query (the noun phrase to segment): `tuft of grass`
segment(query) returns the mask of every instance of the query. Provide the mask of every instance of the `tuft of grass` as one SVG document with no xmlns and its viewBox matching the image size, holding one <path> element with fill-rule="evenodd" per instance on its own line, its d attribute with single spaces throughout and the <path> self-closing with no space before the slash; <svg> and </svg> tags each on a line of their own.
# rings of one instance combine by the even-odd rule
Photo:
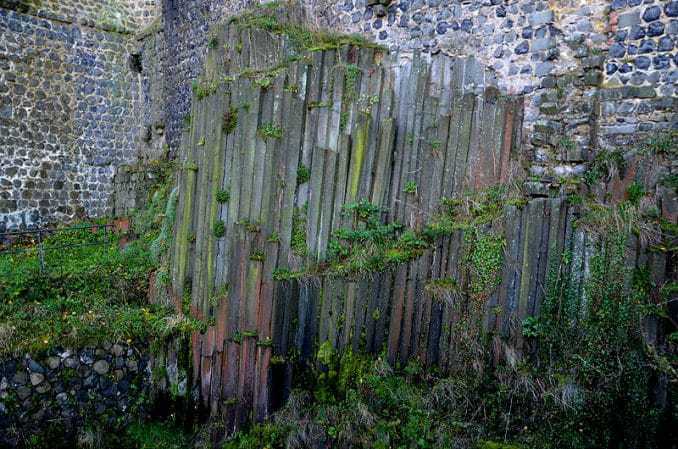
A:
<svg viewBox="0 0 678 449">
<path fill-rule="evenodd" d="M 262 138 L 267 139 L 278 139 L 282 138 L 283 132 L 282 128 L 272 123 L 266 123 L 259 128 L 258 133 Z"/>
<path fill-rule="evenodd" d="M 226 225 L 223 221 L 219 220 L 214 225 L 213 229 L 213 233 L 216 238 L 220 238 L 224 237 L 226 229 Z"/>
<path fill-rule="evenodd" d="M 310 179 L 311 173 L 309 168 L 302 164 L 301 164 L 298 169 L 297 174 L 297 185 L 301 185 L 309 181 Z"/>
<path fill-rule="evenodd" d="M 404 192 L 410 194 L 416 194 L 417 190 L 417 185 L 415 181 L 409 180 L 411 181 L 407 181 L 403 189 Z"/>
<path fill-rule="evenodd" d="M 221 204 L 228 203 L 230 199 L 230 191 L 228 190 L 219 190 L 216 195 L 216 201 Z"/>
<path fill-rule="evenodd" d="M 230 134 L 234 132 L 238 124 L 238 109 L 232 106 L 229 110 L 224 113 L 222 128 L 225 134 Z"/>
</svg>

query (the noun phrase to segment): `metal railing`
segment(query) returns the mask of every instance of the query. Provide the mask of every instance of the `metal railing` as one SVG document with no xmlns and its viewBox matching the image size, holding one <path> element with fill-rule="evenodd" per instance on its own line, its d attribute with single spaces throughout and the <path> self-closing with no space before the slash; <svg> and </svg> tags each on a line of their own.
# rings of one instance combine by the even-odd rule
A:
<svg viewBox="0 0 678 449">
<path fill-rule="evenodd" d="M 103 246 L 111 244 L 115 235 L 113 224 L 103 224 L 101 225 L 84 225 L 59 228 L 41 228 L 30 230 L 0 232 L 0 256 L 36 253 L 35 254 L 39 261 L 39 268 L 41 273 L 45 273 L 47 269 L 46 262 L 46 251 L 67 251 L 74 248 L 87 247 Z M 58 234 L 82 231 L 89 230 L 96 233 L 103 231 L 101 238 L 94 241 L 81 243 L 67 244 L 59 244 L 55 245 L 49 244 L 49 237 Z"/>
</svg>

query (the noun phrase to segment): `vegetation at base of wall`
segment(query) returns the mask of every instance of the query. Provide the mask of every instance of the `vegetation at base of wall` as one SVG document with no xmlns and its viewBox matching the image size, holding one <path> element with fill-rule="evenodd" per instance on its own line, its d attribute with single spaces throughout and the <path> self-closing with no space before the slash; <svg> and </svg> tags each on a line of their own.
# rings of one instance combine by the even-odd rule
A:
<svg viewBox="0 0 678 449">
<path fill-rule="evenodd" d="M 171 190 L 171 168 L 161 167 L 158 171 L 161 182 L 151 194 L 146 208 L 136 212 L 132 220 L 132 234 L 117 232 L 103 226 L 104 220 L 76 224 L 67 229 L 59 229 L 44 238 L 42 246 L 28 241 L 15 252 L 0 253 L 0 354 L 35 353 L 53 347 L 79 347 L 107 342 L 160 338 L 201 328 L 201 323 L 189 318 L 176 316 L 170 309 L 148 303 L 149 276 L 152 271 L 158 269 L 158 279 L 162 279 L 163 255 L 169 247 L 176 200 L 176 190 Z M 44 270 L 41 270 L 40 251 L 44 254 Z M 137 239 L 124 243 L 134 235 Z"/>
<path fill-rule="evenodd" d="M 649 346 L 643 338 L 643 330 L 653 323 L 661 334 L 675 328 L 668 318 L 668 305 L 678 289 L 676 282 L 652 283 L 648 267 L 630 267 L 626 264 L 629 239 L 640 235 L 642 213 L 632 201 L 584 211 L 578 223 L 579 229 L 597 228 L 598 232 L 590 234 L 593 254 L 588 262 L 588 275 L 581 280 L 582 262 L 566 252 L 550 266 L 540 317 L 528 316 L 521 326 L 526 348 L 522 356 L 500 337 L 466 322 L 452 332 L 455 342 L 447 376 L 412 362 L 403 367 L 390 367 L 382 356 L 376 359 L 347 352 L 339 355 L 328 341 L 320 343 L 314 363 L 298 368 L 299 389 L 294 391 L 286 405 L 268 421 L 238 433 L 224 443 L 224 449 L 326 447 L 383 448 L 402 447 L 487 449 L 491 448 L 588 449 L 611 447 L 628 449 L 669 447 L 677 441 L 678 371 L 676 367 L 676 342 L 668 338 L 668 347 Z M 454 280 L 440 279 L 426 287 L 434 292 L 460 289 Z M 493 254 L 500 245 L 490 233 L 486 243 L 474 243 Z M 490 256 L 487 273 L 494 272 L 494 256 Z M 483 319 L 476 309 L 467 318 Z M 479 276 L 493 284 L 494 277 Z M 356 206 L 357 210 L 366 211 L 370 208 Z"/>
<path fill-rule="evenodd" d="M 380 357 L 372 360 L 349 353 L 339 356 L 329 348 L 319 350 L 319 366 L 307 377 L 311 381 L 305 388 L 296 390 L 283 408 L 274 414 L 271 420 L 235 434 L 221 445 L 223 449 L 330 447 L 375 448 L 505 448 L 518 449 L 525 446 L 504 441 L 504 435 L 494 436 L 486 422 L 485 408 L 482 402 L 473 402 L 481 396 L 474 390 L 482 388 L 482 379 L 455 380 L 439 376 L 414 362 L 396 371 Z"/>
</svg>

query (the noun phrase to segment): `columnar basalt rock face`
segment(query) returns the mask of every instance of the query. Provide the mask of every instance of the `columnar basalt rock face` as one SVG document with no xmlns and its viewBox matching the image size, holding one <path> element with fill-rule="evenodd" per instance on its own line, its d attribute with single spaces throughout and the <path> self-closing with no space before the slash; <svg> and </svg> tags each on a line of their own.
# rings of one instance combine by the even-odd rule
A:
<svg viewBox="0 0 678 449">
<path fill-rule="evenodd" d="M 5 357 L 0 359 L 0 447 L 21 447 L 35 431 L 44 431 L 52 426 L 53 434 L 65 441 L 82 429 L 83 423 L 118 424 L 120 419 L 124 420 L 132 418 L 131 413 L 139 413 L 139 408 L 144 406 L 143 399 L 150 392 L 151 378 L 149 354 L 127 344 L 107 344 L 100 347 L 73 349 L 54 350 L 39 357 Z M 49 441 L 56 445 L 60 441 Z"/>
<path fill-rule="evenodd" d="M 478 61 L 415 53 L 411 59 L 385 55 L 383 49 L 346 45 L 323 51 L 299 51 L 290 40 L 257 29 L 239 31 L 237 23 L 212 36 L 218 42 L 208 55 L 207 74 L 195 86 L 190 129 L 180 156 L 179 200 L 172 258 L 172 299 L 191 296 L 191 313 L 216 322 L 206 333 L 193 335 L 193 376 L 204 405 L 214 411 L 223 406 L 232 426 L 245 422 L 252 409 L 258 419 L 267 415 L 275 393 L 284 392 L 290 377 L 272 379 L 272 356 L 282 357 L 290 368 L 289 354 L 296 352 L 304 359 L 313 358 L 317 345 L 328 340 L 335 347 L 374 351 L 387 346 L 391 361 L 404 361 L 416 353 L 435 363 L 441 352 L 447 354 L 446 338 L 435 325 L 431 338 L 420 337 L 421 319 L 439 322 L 444 309 L 432 306 L 431 296 L 422 296 L 432 259 L 441 261 L 432 251 L 414 263 L 375 278 L 338 279 L 310 274 L 299 282 L 275 282 L 273 272 L 294 272 L 326 261 L 335 231 L 350 224 L 343 205 L 366 201 L 388 210 L 388 219 L 418 229 L 436 212 L 443 197 L 457 196 L 468 190 L 477 191 L 514 180 L 521 171 L 517 144 L 520 140 L 522 99 L 502 97 Z M 539 288 L 526 283 L 519 296 L 523 315 L 534 307 Z M 459 232 L 441 246 L 461 257 L 463 236 Z M 529 246 L 536 254 L 547 246 Z"/>
<path fill-rule="evenodd" d="M 129 54 L 136 53 L 138 44 L 127 35 L 90 27 L 81 23 L 97 26 L 102 24 L 69 15 L 95 10 L 95 4 L 59 3 L 59 8 L 51 9 L 51 3 L 43 2 L 37 10 L 18 8 L 46 17 L 42 18 L 0 7 L 0 163 L 0 227 L 32 226 L 52 222 L 68 221 L 80 216 L 102 216 L 111 213 L 114 174 L 118 165 L 136 162 L 139 155 L 141 133 L 144 123 L 138 120 L 142 110 L 151 111 L 148 91 L 149 77 L 141 74 Z"/>
<path fill-rule="evenodd" d="M 586 210 L 575 191 L 598 198 L 622 200 L 633 183 L 664 218 L 675 223 L 675 196 L 659 184 L 674 168 L 664 149 L 638 153 L 628 160 L 628 170 L 612 170 L 600 179 L 568 184 L 561 179 L 583 176 L 599 148 L 599 124 L 602 86 L 604 57 L 586 48 L 576 55 L 578 69 L 544 76 L 537 91 L 515 96 L 503 94 L 497 73 L 473 56 L 458 58 L 416 50 L 393 51 L 356 44 L 337 45 L 282 25 L 270 15 L 286 15 L 277 8 L 263 10 L 264 21 L 247 15 L 211 32 L 204 74 L 193 86 L 192 110 L 179 155 L 179 190 L 168 302 L 175 304 L 190 303 L 190 313 L 211 322 L 207 331 L 192 336 L 193 391 L 213 413 L 221 411 L 231 429 L 253 417 L 261 419 L 290 389 L 294 364 L 312 361 L 322 344 L 338 350 L 385 352 L 391 362 L 405 362 L 412 358 L 449 370 L 461 363 L 456 345 L 468 327 L 461 312 L 470 310 L 514 357 L 522 348 L 521 322 L 540 313 L 550 270 L 568 256 L 572 290 L 582 294 L 597 236 L 576 224 Z M 672 271 L 670 256 L 649 250 L 648 242 L 634 236 L 629 243 L 628 266 L 652 267 L 653 282 L 662 286 Z M 500 213 L 489 220 L 455 225 L 447 229 L 436 219 L 449 207 L 485 208 L 483 201 L 514 188 L 513 193 L 496 199 Z M 392 233 L 391 225 L 402 232 L 399 244 L 382 253 L 370 253 L 370 232 Z M 535 100 L 539 109 L 530 134 L 525 135 L 524 120 Z M 476 251 L 481 251 L 483 268 L 473 267 Z M 358 242 L 352 247 L 341 246 L 351 239 Z"/>
</svg>

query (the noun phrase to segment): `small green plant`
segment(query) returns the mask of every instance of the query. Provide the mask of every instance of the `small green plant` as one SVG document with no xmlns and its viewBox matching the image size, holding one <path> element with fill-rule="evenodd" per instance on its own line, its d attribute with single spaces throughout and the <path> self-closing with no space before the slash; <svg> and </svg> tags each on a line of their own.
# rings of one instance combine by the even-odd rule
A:
<svg viewBox="0 0 678 449">
<path fill-rule="evenodd" d="M 646 194 L 643 185 L 635 181 L 629 185 L 626 191 L 627 199 L 632 203 L 637 205 L 640 201 Z"/>
<path fill-rule="evenodd" d="M 261 250 L 255 250 L 250 256 L 250 260 L 255 261 L 263 262 L 265 259 L 265 253 Z"/>
<path fill-rule="evenodd" d="M 533 338 L 537 337 L 539 334 L 539 319 L 533 316 L 529 316 L 522 320 L 522 333 L 524 337 Z"/>
<path fill-rule="evenodd" d="M 214 225 L 213 230 L 213 234 L 216 238 L 220 238 L 224 237 L 226 229 L 226 225 L 223 221 L 219 220 Z"/>
<path fill-rule="evenodd" d="M 230 191 L 228 190 L 219 190 L 216 194 L 216 201 L 221 204 L 228 203 L 230 199 Z"/>
<path fill-rule="evenodd" d="M 302 164 L 298 167 L 297 174 L 297 185 L 301 185 L 304 184 L 310 180 L 311 173 L 309 168 Z"/>
<path fill-rule="evenodd" d="M 224 113 L 223 122 L 222 126 L 224 133 L 229 134 L 233 133 L 237 127 L 238 121 L 238 109 L 232 106 L 229 110 Z"/>
<path fill-rule="evenodd" d="M 282 128 L 272 123 L 266 123 L 259 128 L 258 133 L 262 138 L 269 139 L 278 139 L 282 138 L 283 132 Z"/>
<path fill-rule="evenodd" d="M 219 44 L 219 40 L 218 36 L 214 35 L 215 36 L 211 36 L 208 42 L 208 48 L 211 49 L 215 49 L 217 48 Z"/>
<path fill-rule="evenodd" d="M 410 194 L 416 194 L 417 190 L 417 185 L 415 181 L 409 180 L 411 181 L 407 181 L 403 189 L 404 192 Z"/>
<path fill-rule="evenodd" d="M 198 101 L 202 100 L 210 96 L 216 92 L 220 84 L 216 80 L 210 81 L 205 81 L 193 80 L 192 89 Z"/>
</svg>

